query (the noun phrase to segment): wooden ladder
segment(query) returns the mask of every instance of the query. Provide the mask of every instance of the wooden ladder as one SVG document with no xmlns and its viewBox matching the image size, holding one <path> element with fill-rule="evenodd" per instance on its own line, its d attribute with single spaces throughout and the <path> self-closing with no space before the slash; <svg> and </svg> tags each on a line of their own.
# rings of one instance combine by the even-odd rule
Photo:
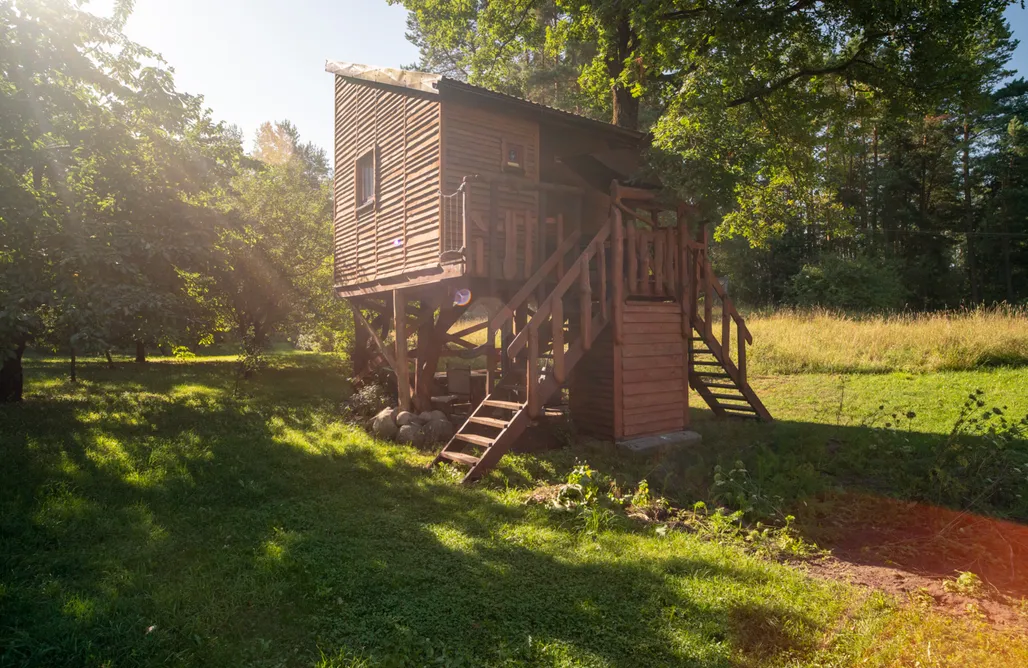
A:
<svg viewBox="0 0 1028 668">
<path fill-rule="evenodd" d="M 510 342 L 505 354 L 511 362 L 506 373 L 493 383 L 492 378 L 497 358 L 494 351 L 486 351 L 488 370 L 487 395 L 428 466 L 433 467 L 444 461 L 468 467 L 463 482 L 473 481 L 493 468 L 532 422 L 541 416 L 545 404 L 565 383 L 569 373 L 591 347 L 610 320 L 611 302 L 608 297 L 605 246 L 611 227 L 609 220 L 565 270 L 562 260 L 569 251 L 577 248 L 578 234 L 571 235 L 490 322 L 486 347 L 494 345 L 494 333 L 520 309 L 535 289 L 551 274 L 557 277 L 556 285 L 545 299 L 540 302 L 531 318 Z M 578 309 L 566 314 L 564 306 L 565 295 L 574 285 L 578 286 Z M 578 338 L 565 348 L 566 324 L 577 323 Z M 599 281 L 598 296 L 592 290 L 593 273 Z M 540 329 L 548 342 L 540 350 Z M 539 365 L 550 352 L 549 367 Z"/>
</svg>

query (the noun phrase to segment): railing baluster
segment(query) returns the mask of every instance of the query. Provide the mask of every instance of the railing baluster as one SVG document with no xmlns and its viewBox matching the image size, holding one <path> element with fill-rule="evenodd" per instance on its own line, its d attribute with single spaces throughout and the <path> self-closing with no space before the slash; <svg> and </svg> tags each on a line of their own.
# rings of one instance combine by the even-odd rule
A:
<svg viewBox="0 0 1028 668">
<path fill-rule="evenodd" d="M 650 247 L 653 240 L 653 233 L 648 231 L 639 233 L 640 241 L 639 247 L 641 259 L 641 294 L 645 295 L 649 295 L 653 294 L 651 284 L 651 260 Z"/>
<path fill-rule="evenodd" d="M 638 270 L 637 232 L 633 221 L 626 221 L 627 255 L 628 253 L 628 293 L 630 297 L 639 293 L 638 278 Z"/>
<path fill-rule="evenodd" d="M 609 316 L 607 301 L 607 274 L 606 249 L 604 243 L 599 250 L 599 267 L 600 289 L 600 295 L 601 315 L 604 322 L 608 322 Z"/>
<path fill-rule="evenodd" d="M 581 260 L 580 283 L 580 312 L 581 326 L 580 328 L 584 350 L 589 351 L 592 345 L 591 336 L 592 310 L 592 292 L 589 266 L 591 257 L 590 248 L 583 255 Z M 602 247 L 600 250 L 602 256 Z"/>
<path fill-rule="evenodd" d="M 486 371 L 486 394 L 492 393 L 495 383 L 496 350 L 495 343 L 496 330 L 491 327 L 487 327 L 487 335 L 485 351 Z"/>
<path fill-rule="evenodd" d="M 657 230 L 654 234 L 654 294 L 662 297 L 665 293 L 664 281 L 665 247 L 665 242 L 666 232 L 663 230 Z"/>
<path fill-rule="evenodd" d="M 610 214 L 613 227 L 611 231 L 613 236 L 612 246 L 613 254 L 613 304 L 614 334 L 615 342 L 620 345 L 623 341 L 624 275 L 624 234 L 623 217 L 620 210 L 613 207 Z"/>
<path fill-rule="evenodd" d="M 712 323 L 713 289 L 710 283 L 706 254 L 700 256 L 702 265 L 700 269 L 701 276 L 704 292 L 704 331 L 708 339 L 713 338 Z"/>
<path fill-rule="evenodd" d="M 563 294 L 554 296 L 551 308 L 552 335 L 553 369 L 554 376 L 558 383 L 564 383 L 566 379 L 565 370 L 565 362 L 564 339 L 563 323 L 564 319 L 563 312 Z"/>
<path fill-rule="evenodd" d="M 726 363 L 730 361 L 730 354 L 731 318 L 728 301 L 722 298 L 722 320 L 721 343 L 723 359 Z"/>
<path fill-rule="evenodd" d="M 527 334 L 528 338 L 528 348 L 526 372 L 526 399 L 530 417 L 535 418 L 539 417 L 541 410 L 539 392 L 539 371 L 538 366 L 539 352 L 538 329 L 534 325 L 529 325 Z"/>
<path fill-rule="evenodd" d="M 737 361 L 739 378 L 738 382 L 740 386 L 745 386 L 747 382 L 746 365 L 746 342 L 742 332 L 737 322 L 736 333 L 737 331 Z"/>
</svg>

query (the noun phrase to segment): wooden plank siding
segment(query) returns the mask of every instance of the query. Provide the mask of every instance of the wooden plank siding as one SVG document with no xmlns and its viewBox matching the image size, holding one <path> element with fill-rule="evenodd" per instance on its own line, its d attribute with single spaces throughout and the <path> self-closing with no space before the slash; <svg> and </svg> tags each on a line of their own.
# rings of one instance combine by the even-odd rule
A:
<svg viewBox="0 0 1028 668">
<path fill-rule="evenodd" d="M 336 287 L 351 286 L 439 266 L 439 196 L 441 172 L 441 122 L 440 101 L 427 96 L 363 84 L 336 76 L 336 86 L 334 250 Z M 376 195 L 374 207 L 357 212 L 355 163 L 358 158 L 374 148 L 376 152 Z"/>
<path fill-rule="evenodd" d="M 679 430 L 686 427 L 687 404 L 685 351 L 680 327 L 680 306 L 675 302 L 630 301 L 624 305 L 624 343 L 620 348 L 620 394 L 622 409 L 622 420 L 615 432 L 615 438 L 630 438 Z"/>
<path fill-rule="evenodd" d="M 442 191 L 448 194 L 456 191 L 464 177 L 471 175 L 489 176 L 502 173 L 502 147 L 504 142 L 521 145 L 524 150 L 524 177 L 533 181 L 539 181 L 539 123 L 531 118 L 447 100 L 443 102 L 442 113 L 443 176 Z M 495 256 L 491 255 L 487 222 L 489 218 L 489 185 L 482 181 L 472 182 L 470 193 L 471 241 L 468 245 L 470 262 L 469 275 L 488 276 L 489 257 L 496 257 L 502 265 L 507 247 L 507 214 L 513 215 L 512 226 L 518 237 L 516 241 L 517 259 L 508 264 L 516 269 L 516 278 L 526 278 L 524 271 L 525 229 L 538 229 L 538 193 L 534 191 L 518 191 L 505 187 L 499 189 L 498 220 L 494 221 Z M 496 266 L 497 277 L 503 277 L 503 267 Z"/>
</svg>

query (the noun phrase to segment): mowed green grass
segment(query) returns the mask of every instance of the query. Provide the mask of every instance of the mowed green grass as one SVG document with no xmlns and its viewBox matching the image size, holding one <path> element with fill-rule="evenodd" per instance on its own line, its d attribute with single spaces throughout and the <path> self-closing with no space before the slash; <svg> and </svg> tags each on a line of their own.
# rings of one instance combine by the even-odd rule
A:
<svg viewBox="0 0 1028 668">
<path fill-rule="evenodd" d="M 432 453 L 374 441 L 338 419 L 338 404 L 347 392 L 339 359 L 313 355 L 278 355 L 255 381 L 237 382 L 230 360 L 157 361 L 140 370 L 127 362 L 110 371 L 97 362 L 84 363 L 78 385 L 66 382 L 63 361 L 31 360 L 26 403 L 0 409 L 0 665 L 254 665 L 258 666 L 459 665 L 733 666 L 740 665 L 890 665 L 920 661 L 925 665 L 1025 665 L 1028 648 L 1024 637 L 910 608 L 838 583 L 810 579 L 794 568 L 748 555 L 742 548 L 623 519 L 599 535 L 588 535 L 573 516 L 525 500 L 531 488 L 559 481 L 579 457 L 631 481 L 654 471 L 654 462 L 629 460 L 598 442 L 536 456 L 512 456 L 482 484 L 464 488 L 446 470 L 426 471 Z M 696 421 L 706 437 L 703 449 L 666 465 L 682 479 L 672 488 L 684 496 L 702 488 L 716 460 L 753 454 L 748 441 L 769 449 L 810 425 L 841 426 L 829 410 L 841 381 L 812 375 L 805 380 L 755 379 L 782 421 L 772 427 Z M 913 386 L 884 375 L 877 385 L 849 386 L 846 410 L 855 417 L 884 390 L 906 398 Z M 926 431 L 941 431 L 949 398 L 939 396 L 938 421 L 925 409 Z M 953 378 L 917 390 L 978 384 L 993 376 Z M 1025 380 L 994 371 L 1012 396 Z M 797 449 L 810 457 L 818 438 Z"/>
</svg>

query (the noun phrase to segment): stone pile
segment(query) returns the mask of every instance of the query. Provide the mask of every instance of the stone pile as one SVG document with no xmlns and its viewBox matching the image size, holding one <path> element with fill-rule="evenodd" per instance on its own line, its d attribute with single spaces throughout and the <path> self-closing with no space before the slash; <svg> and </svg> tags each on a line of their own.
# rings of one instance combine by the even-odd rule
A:
<svg viewBox="0 0 1028 668">
<path fill-rule="evenodd" d="M 408 443 L 417 447 L 425 444 L 446 442 L 454 435 L 454 426 L 442 410 L 426 411 L 419 414 L 394 408 L 383 408 L 372 421 L 370 429 L 373 435 L 384 440 L 392 440 L 402 443 Z"/>
</svg>

